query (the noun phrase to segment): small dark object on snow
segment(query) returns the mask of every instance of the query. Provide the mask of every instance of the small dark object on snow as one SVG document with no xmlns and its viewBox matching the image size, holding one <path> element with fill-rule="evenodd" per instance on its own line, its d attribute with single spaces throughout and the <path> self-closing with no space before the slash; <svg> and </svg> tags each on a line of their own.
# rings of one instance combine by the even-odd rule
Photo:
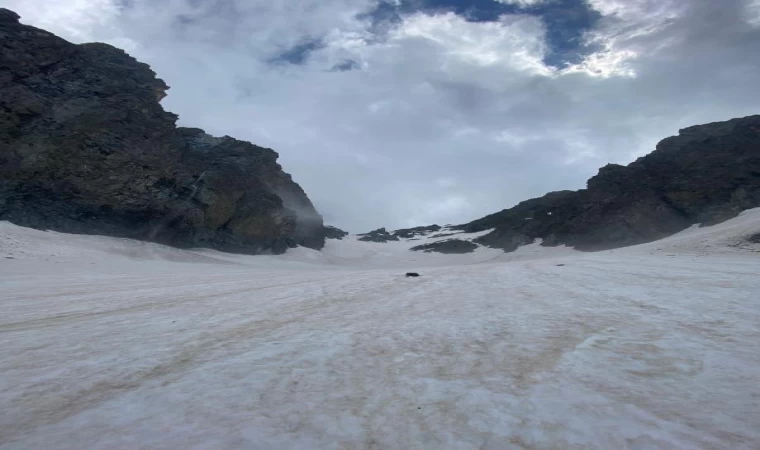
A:
<svg viewBox="0 0 760 450">
<path fill-rule="evenodd" d="M 565 264 L 558 264 L 555 266 L 565 266 Z"/>
<path fill-rule="evenodd" d="M 405 276 L 408 277 L 419 277 L 419 274 L 414 272 L 407 272 Z"/>
</svg>

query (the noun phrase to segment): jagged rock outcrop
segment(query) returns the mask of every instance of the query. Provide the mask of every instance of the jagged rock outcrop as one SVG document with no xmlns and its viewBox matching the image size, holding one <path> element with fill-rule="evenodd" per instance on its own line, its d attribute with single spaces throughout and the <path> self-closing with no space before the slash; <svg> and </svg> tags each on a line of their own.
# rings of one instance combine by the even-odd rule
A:
<svg viewBox="0 0 760 450">
<path fill-rule="evenodd" d="M 647 242 L 668 236 L 695 224 L 714 224 L 733 217 L 743 210 L 760 206 L 760 115 L 731 120 L 690 127 L 679 131 L 679 135 L 662 140 L 655 151 L 626 166 L 610 164 L 600 169 L 599 173 L 588 181 L 587 188 L 579 191 L 565 191 L 549 193 L 543 197 L 529 200 L 507 209 L 455 228 L 470 232 L 494 229 L 474 242 L 509 251 L 540 238 L 544 246 L 569 245 L 581 250 L 598 250 Z"/>
<path fill-rule="evenodd" d="M 390 241 L 398 241 L 401 239 L 412 239 L 427 235 L 430 233 L 438 231 L 442 229 L 442 227 L 434 224 L 434 225 L 414 227 L 415 228 L 400 229 L 396 230 L 392 233 L 387 231 L 386 228 L 381 228 L 368 233 L 360 234 L 359 241 L 377 242 L 382 243 Z"/>
<path fill-rule="evenodd" d="M 103 234 L 149 240 L 184 247 L 200 246 L 245 253 L 280 252 L 297 244 L 320 249 L 324 243 L 325 231 L 322 220 L 304 192 L 277 163 L 277 152 L 228 137 L 215 138 L 198 129 L 176 128 L 177 115 L 164 111 L 159 102 L 169 88 L 149 67 L 110 45 L 98 43 L 74 45 L 43 30 L 20 24 L 18 15 L 6 9 L 0 9 L 0 219 L 31 227 L 77 233 Z"/>
<path fill-rule="evenodd" d="M 401 229 L 397 230 L 393 233 L 396 237 L 408 239 L 429 234 L 429 233 L 434 232 L 441 230 L 441 226 L 434 224 L 434 225 L 414 227 L 415 228 Z"/>
<path fill-rule="evenodd" d="M 434 252 L 445 254 L 459 254 L 470 253 L 477 249 L 478 245 L 468 241 L 457 239 L 449 239 L 414 247 L 409 250 L 416 251 L 422 251 L 427 253 Z"/>
<path fill-rule="evenodd" d="M 333 226 L 325 226 L 325 235 L 326 239 L 333 239 L 342 240 L 345 236 L 349 235 L 349 233 L 338 228 Z"/>
<path fill-rule="evenodd" d="M 386 228 L 380 228 L 367 233 L 359 234 L 360 238 L 357 240 L 368 242 L 373 242 L 384 243 L 390 241 L 398 241 L 399 238 L 386 230 Z"/>
</svg>

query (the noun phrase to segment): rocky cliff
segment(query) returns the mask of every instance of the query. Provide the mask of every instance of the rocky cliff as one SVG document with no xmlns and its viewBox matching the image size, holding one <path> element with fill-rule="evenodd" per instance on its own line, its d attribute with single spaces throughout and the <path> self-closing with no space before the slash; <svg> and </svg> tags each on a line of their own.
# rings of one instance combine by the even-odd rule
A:
<svg viewBox="0 0 760 450">
<path fill-rule="evenodd" d="M 662 140 L 653 152 L 626 166 L 610 164 L 600 169 L 599 173 L 590 179 L 584 190 L 554 192 L 458 227 L 465 232 L 476 232 L 494 228 L 493 232 L 479 238 L 474 242 L 509 251 L 540 238 L 545 246 L 566 245 L 582 250 L 598 250 L 652 241 L 680 231 L 694 224 L 713 224 L 733 217 L 743 210 L 760 206 L 760 116 L 751 116 L 717 123 L 695 126 L 680 130 L 679 135 Z"/>
<path fill-rule="evenodd" d="M 178 128 L 175 124 L 177 116 L 163 110 L 159 102 L 169 88 L 149 67 L 110 45 L 97 43 L 74 45 L 43 30 L 20 24 L 18 14 L 0 8 L 0 219 L 31 227 L 77 233 L 102 234 L 148 240 L 184 247 L 200 246 L 245 253 L 280 252 L 297 244 L 320 249 L 324 243 L 325 231 L 322 220 L 304 192 L 277 163 L 277 152 L 228 137 L 215 138 L 198 129 Z"/>
</svg>

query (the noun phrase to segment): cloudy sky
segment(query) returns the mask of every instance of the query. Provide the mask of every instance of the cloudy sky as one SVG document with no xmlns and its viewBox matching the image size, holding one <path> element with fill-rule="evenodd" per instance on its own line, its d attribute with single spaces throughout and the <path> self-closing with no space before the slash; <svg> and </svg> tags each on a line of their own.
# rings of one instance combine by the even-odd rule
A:
<svg viewBox="0 0 760 450">
<path fill-rule="evenodd" d="M 760 113 L 760 0 L 0 0 L 0 4 L 21 14 L 23 22 L 49 30 L 73 42 L 103 41 L 118 46 L 149 65 L 172 87 L 163 107 L 180 115 L 180 125 L 200 127 L 215 135 L 228 135 L 278 150 L 281 164 L 302 185 L 328 222 L 356 233 L 383 226 L 394 228 L 433 223 L 462 223 L 553 190 L 582 188 L 586 179 L 607 162 L 626 163 L 653 150 L 656 142 L 685 126 Z"/>
</svg>

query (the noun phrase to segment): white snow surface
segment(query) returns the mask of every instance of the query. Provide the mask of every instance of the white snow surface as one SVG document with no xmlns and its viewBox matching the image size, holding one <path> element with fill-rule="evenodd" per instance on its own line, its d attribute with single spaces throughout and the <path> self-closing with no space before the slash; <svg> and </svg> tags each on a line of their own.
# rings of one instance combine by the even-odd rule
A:
<svg viewBox="0 0 760 450">
<path fill-rule="evenodd" d="M 407 251 L 417 240 L 377 244 L 357 241 L 355 237 L 330 241 L 322 253 L 299 248 L 280 256 L 242 256 L 206 250 L 181 250 L 122 239 L 43 232 L 0 223 L 0 449 L 760 449 L 760 245 L 747 243 L 745 237 L 760 232 L 760 208 L 717 226 L 691 229 L 654 243 L 595 253 L 530 245 L 508 254 L 483 248 L 466 255 L 441 255 Z M 420 272 L 420 278 L 404 278 L 406 269 Z"/>
</svg>

